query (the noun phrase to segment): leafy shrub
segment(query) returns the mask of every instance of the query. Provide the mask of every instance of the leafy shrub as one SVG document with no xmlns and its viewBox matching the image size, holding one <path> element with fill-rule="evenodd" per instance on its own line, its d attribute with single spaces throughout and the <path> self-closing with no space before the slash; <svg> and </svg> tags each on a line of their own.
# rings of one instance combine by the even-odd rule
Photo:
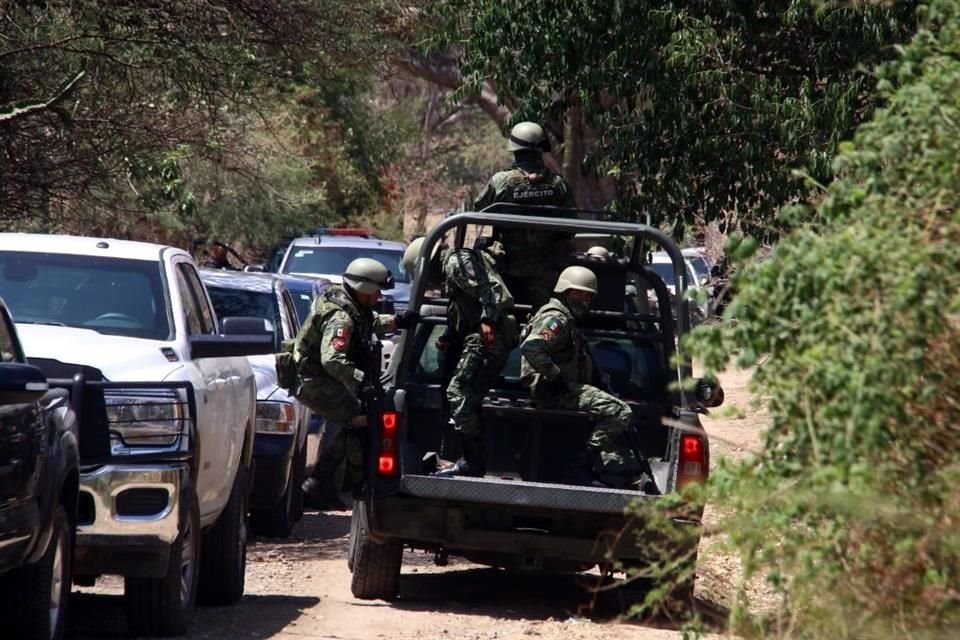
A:
<svg viewBox="0 0 960 640">
<path fill-rule="evenodd" d="M 842 148 L 833 165 L 836 178 L 814 210 L 784 212 L 796 225 L 766 259 L 746 264 L 737 277 L 738 292 L 720 329 L 699 329 L 686 344 L 712 368 L 721 368 L 737 353 L 741 365 L 755 365 L 759 354 L 767 356 L 756 368 L 753 383 L 767 397 L 772 419 L 760 459 L 715 476 L 718 497 L 737 511 L 726 527 L 750 574 L 763 572 L 784 598 L 773 627 L 762 627 L 762 633 L 794 637 L 885 637 L 943 631 L 960 623 L 960 534 L 956 526 L 960 513 L 960 465 L 955 452 L 960 450 L 960 107 L 960 1 L 935 0 L 918 12 L 923 26 L 896 61 L 879 67 L 877 89 L 885 104 Z"/>
</svg>

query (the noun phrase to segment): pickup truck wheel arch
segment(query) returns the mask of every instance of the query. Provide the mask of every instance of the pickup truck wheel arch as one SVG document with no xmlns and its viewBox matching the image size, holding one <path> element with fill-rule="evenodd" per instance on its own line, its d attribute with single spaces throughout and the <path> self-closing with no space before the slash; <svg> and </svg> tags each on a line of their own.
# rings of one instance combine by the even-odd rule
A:
<svg viewBox="0 0 960 640">
<path fill-rule="evenodd" d="M 241 600 L 245 586 L 246 550 L 249 526 L 248 511 L 249 469 L 242 463 L 238 469 L 228 502 L 216 523 L 203 536 L 198 597 L 198 603 L 205 605 L 229 605 Z"/>
<path fill-rule="evenodd" d="M 171 636 L 184 634 L 192 618 L 197 592 L 201 549 L 200 540 L 201 529 L 200 524 L 199 502 L 193 486 L 189 484 L 182 489 L 183 508 L 180 534 L 170 549 L 167 574 L 161 578 L 139 577 L 126 577 L 124 597 L 127 611 L 127 625 L 136 635 L 150 635 Z"/>
</svg>

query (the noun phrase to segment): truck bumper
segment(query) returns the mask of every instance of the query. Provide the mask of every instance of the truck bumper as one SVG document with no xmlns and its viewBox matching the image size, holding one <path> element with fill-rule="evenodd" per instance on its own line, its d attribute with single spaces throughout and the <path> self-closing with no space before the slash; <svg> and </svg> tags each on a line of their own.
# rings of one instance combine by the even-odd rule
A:
<svg viewBox="0 0 960 640">
<path fill-rule="evenodd" d="M 673 555 L 694 551 L 698 547 L 701 530 L 699 518 L 661 514 L 657 521 L 625 514 L 626 505 L 635 500 L 653 501 L 658 499 L 634 492 L 482 479 L 405 476 L 401 485 L 401 493 L 373 499 L 370 511 L 370 531 L 374 538 L 399 538 L 415 547 L 446 550 L 486 564 L 525 569 L 537 569 L 585 567 L 614 560 L 627 560 L 639 563 L 652 562 L 666 554 Z"/>
<path fill-rule="evenodd" d="M 287 488 L 296 440 L 296 434 L 275 434 L 259 433 L 255 435 L 253 457 L 255 461 L 254 481 L 251 496 L 251 508 L 267 508 L 275 506 L 284 494 Z"/>
<path fill-rule="evenodd" d="M 181 514 L 182 492 L 190 488 L 190 469 L 188 463 L 141 465 L 110 464 L 80 474 L 80 500 L 74 568 L 76 574 L 117 574 L 127 576 L 159 577 L 165 575 L 171 546 L 179 534 Z"/>
</svg>

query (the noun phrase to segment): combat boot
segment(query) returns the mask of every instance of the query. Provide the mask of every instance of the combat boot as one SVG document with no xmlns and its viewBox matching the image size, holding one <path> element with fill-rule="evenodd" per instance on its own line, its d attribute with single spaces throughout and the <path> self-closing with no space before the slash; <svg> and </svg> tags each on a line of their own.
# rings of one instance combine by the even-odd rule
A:
<svg viewBox="0 0 960 640">
<path fill-rule="evenodd" d="M 608 485 L 602 482 L 593 471 L 600 455 L 600 450 L 592 447 L 588 447 L 577 455 L 572 464 L 563 477 L 563 482 L 567 484 L 582 486 L 607 487 Z"/>
<path fill-rule="evenodd" d="M 438 477 L 453 477 L 457 476 L 478 477 L 483 477 L 485 473 L 485 468 L 482 439 L 478 437 L 472 438 L 460 435 L 461 442 L 463 453 L 462 457 L 451 467 L 438 471 L 434 475 Z"/>
</svg>

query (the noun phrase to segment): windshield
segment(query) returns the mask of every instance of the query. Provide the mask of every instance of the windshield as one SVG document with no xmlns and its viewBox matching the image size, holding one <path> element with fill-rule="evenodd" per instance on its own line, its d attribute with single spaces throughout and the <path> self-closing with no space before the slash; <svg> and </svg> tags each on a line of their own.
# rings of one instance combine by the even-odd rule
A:
<svg viewBox="0 0 960 640">
<path fill-rule="evenodd" d="M 657 262 L 650 265 L 654 272 L 663 279 L 666 285 L 670 287 L 675 286 L 674 273 L 673 264 L 668 262 Z"/>
<path fill-rule="evenodd" d="M 57 325 L 90 329 L 103 334 L 165 340 L 171 338 L 170 324 L 159 262 L 92 256 L 0 251 L 0 292 L 7 303 L 15 322 Z"/>
<path fill-rule="evenodd" d="M 221 318 L 241 316 L 262 318 L 271 322 L 273 326 L 274 336 L 274 351 L 281 351 L 282 333 L 282 326 L 276 294 L 269 292 L 258 292 L 207 286 L 217 316 Z"/>
<path fill-rule="evenodd" d="M 702 280 L 710 275 L 710 269 L 705 259 L 701 256 L 691 256 L 686 259 L 696 273 L 697 277 Z"/>
<path fill-rule="evenodd" d="M 667 374 L 662 362 L 659 346 L 648 341 L 625 338 L 596 337 L 587 335 L 598 365 L 610 376 L 612 386 L 617 394 L 632 400 L 661 400 L 667 387 Z M 440 384 L 442 380 L 443 357 L 436 344 L 446 327 L 442 325 L 427 326 L 421 325 L 416 338 L 415 348 L 416 366 L 412 374 L 412 380 L 417 383 Z M 518 346 L 511 353 L 503 372 L 504 387 L 520 388 L 520 370 L 521 354 Z"/>
<path fill-rule="evenodd" d="M 343 273 L 349 263 L 357 258 L 366 257 L 379 261 L 392 273 L 396 282 L 409 283 L 410 279 L 403 269 L 402 264 L 403 250 L 373 249 L 352 247 L 318 246 L 295 246 L 291 251 L 283 268 L 283 273 L 298 274 L 339 275 Z"/>
</svg>

